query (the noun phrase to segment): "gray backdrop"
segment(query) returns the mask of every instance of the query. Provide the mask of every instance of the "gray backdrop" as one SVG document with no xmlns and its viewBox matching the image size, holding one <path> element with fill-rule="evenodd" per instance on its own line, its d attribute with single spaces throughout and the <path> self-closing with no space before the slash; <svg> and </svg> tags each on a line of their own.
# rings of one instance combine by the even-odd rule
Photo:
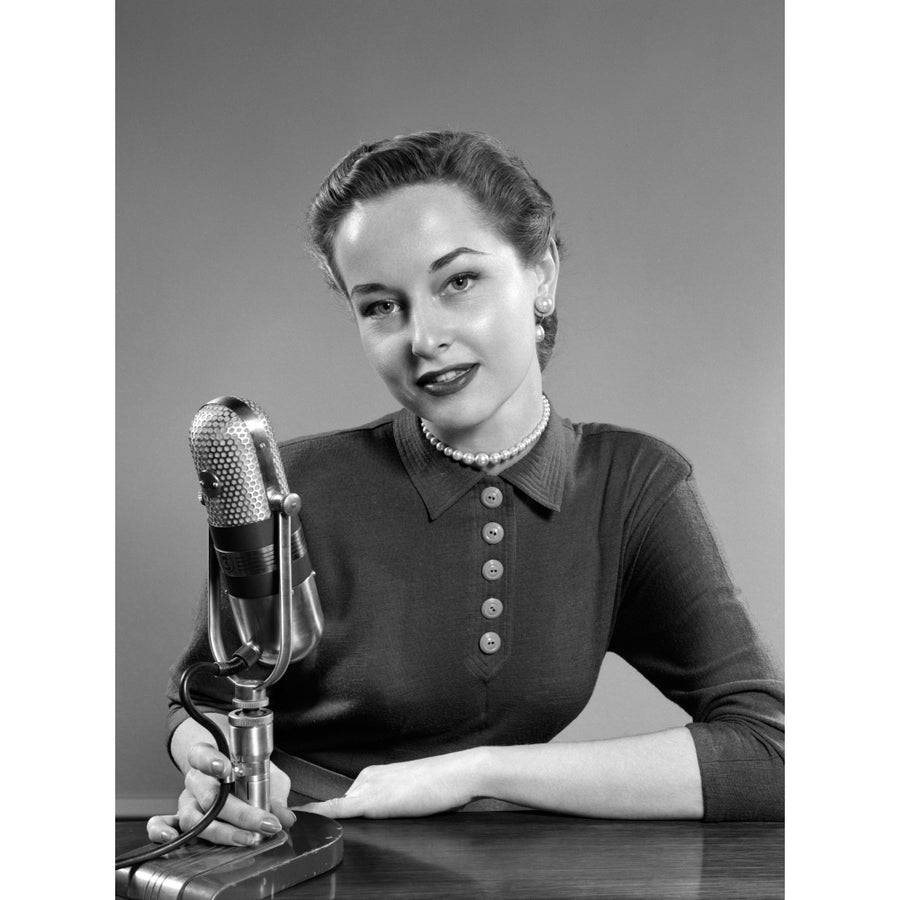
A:
<svg viewBox="0 0 900 900">
<path fill-rule="evenodd" d="M 569 253 L 558 290 L 561 334 L 544 383 L 555 408 L 574 421 L 607 421 L 648 431 L 672 443 L 690 458 L 733 573 L 775 655 L 783 655 L 783 118 L 783 4 L 766 0 L 570 0 L 560 3 L 519 0 L 390 0 L 290 2 L 231 0 L 120 0 L 117 7 L 117 812 L 142 816 L 173 806 L 181 781 L 164 753 L 165 673 L 188 636 L 205 563 L 206 527 L 186 442 L 191 417 L 204 401 L 227 392 L 260 401 L 281 438 L 357 424 L 397 407 L 361 354 L 352 320 L 328 294 L 303 248 L 305 206 L 332 165 L 360 140 L 443 127 L 489 131 L 517 151 L 556 200 Z M 686 717 L 616 657 L 607 658 L 592 703 L 563 736 L 583 739 L 652 730 L 686 721 Z"/>
</svg>

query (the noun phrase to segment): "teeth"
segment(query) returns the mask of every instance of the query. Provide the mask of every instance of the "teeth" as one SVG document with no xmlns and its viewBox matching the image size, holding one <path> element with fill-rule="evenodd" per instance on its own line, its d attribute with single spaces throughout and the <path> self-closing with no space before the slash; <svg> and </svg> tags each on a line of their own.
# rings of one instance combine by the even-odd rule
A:
<svg viewBox="0 0 900 900">
<path fill-rule="evenodd" d="M 458 377 L 466 371 L 465 369 L 456 369 L 438 375 L 434 380 L 435 382 L 439 383 L 448 381 Z"/>
</svg>

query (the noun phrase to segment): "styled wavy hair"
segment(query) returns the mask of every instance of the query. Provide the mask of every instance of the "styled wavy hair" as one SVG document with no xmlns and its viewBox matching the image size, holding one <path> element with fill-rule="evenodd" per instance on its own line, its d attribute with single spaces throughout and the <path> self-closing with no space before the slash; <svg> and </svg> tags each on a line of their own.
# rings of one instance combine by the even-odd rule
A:
<svg viewBox="0 0 900 900">
<path fill-rule="evenodd" d="M 477 204 L 487 222 L 514 247 L 522 264 L 536 264 L 543 256 L 552 242 L 556 244 L 561 258 L 564 248 L 556 227 L 556 213 L 552 199 L 521 161 L 495 139 L 483 133 L 448 131 L 415 133 L 359 145 L 337 164 L 323 183 L 310 206 L 307 219 L 310 251 L 316 260 L 330 288 L 346 296 L 346 288 L 334 260 L 334 237 L 344 217 L 356 203 L 377 198 L 394 189 L 422 184 L 450 184 L 463 189 Z M 542 320 L 546 338 L 538 345 L 539 366 L 544 369 L 552 353 L 557 331 L 556 309 Z"/>
</svg>

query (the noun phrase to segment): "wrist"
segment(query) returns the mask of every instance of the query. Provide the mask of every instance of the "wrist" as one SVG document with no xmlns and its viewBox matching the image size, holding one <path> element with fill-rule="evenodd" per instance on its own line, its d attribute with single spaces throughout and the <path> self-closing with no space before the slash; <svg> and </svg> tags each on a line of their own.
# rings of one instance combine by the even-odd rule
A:
<svg viewBox="0 0 900 900">
<path fill-rule="evenodd" d="M 496 748 L 488 746 L 479 746 L 465 751 L 467 776 L 466 780 L 467 790 L 471 800 L 483 797 L 495 797 L 495 786 L 491 775 Z"/>
</svg>

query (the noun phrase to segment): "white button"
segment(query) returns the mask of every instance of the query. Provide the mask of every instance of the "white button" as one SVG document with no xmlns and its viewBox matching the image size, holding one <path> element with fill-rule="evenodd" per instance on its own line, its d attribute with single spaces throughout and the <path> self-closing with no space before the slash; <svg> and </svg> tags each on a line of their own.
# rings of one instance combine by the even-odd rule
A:
<svg viewBox="0 0 900 900">
<path fill-rule="evenodd" d="M 490 581 L 495 581 L 502 577 L 503 571 L 503 565 L 499 560 L 491 559 L 484 563 L 482 570 L 483 577 Z"/>
<path fill-rule="evenodd" d="M 500 506 L 503 501 L 503 495 L 499 488 L 491 486 L 482 490 L 481 495 L 481 501 L 484 506 L 488 508 L 495 508 Z"/>
<path fill-rule="evenodd" d="M 503 611 L 503 604 L 498 598 L 489 598 L 484 601 L 481 607 L 482 614 L 485 618 L 492 619 L 499 617 Z"/>
<path fill-rule="evenodd" d="M 503 540 L 504 534 L 504 529 L 499 523 L 493 522 L 489 522 L 483 527 L 482 532 L 483 539 L 490 544 L 496 544 Z"/>
<path fill-rule="evenodd" d="M 500 649 L 501 643 L 501 638 L 497 633 L 491 632 L 486 632 L 481 637 L 479 641 L 479 646 L 482 652 L 489 655 L 495 653 Z"/>
</svg>

